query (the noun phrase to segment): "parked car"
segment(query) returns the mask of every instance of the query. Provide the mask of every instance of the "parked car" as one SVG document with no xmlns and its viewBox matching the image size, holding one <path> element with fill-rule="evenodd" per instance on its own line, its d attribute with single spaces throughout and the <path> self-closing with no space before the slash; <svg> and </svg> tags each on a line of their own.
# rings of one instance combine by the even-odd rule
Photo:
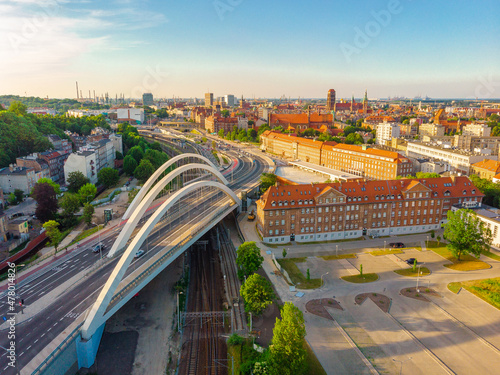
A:
<svg viewBox="0 0 500 375">
<path fill-rule="evenodd" d="M 404 243 L 398 242 L 396 243 L 389 243 L 389 246 L 393 248 L 404 248 Z"/>
<path fill-rule="evenodd" d="M 140 250 L 138 251 L 137 251 L 134 257 L 134 258 L 138 258 L 144 255 L 145 253 L 145 251 L 144 250 Z"/>
<path fill-rule="evenodd" d="M 101 243 L 100 243 L 96 245 L 95 245 L 92 251 L 95 253 L 99 253 L 100 251 L 104 251 L 105 249 L 105 245 Z"/>
<path fill-rule="evenodd" d="M 416 259 L 417 258 L 410 258 L 406 260 L 407 264 L 411 265 L 412 267 L 415 263 L 416 262 L 418 263 Z"/>
</svg>

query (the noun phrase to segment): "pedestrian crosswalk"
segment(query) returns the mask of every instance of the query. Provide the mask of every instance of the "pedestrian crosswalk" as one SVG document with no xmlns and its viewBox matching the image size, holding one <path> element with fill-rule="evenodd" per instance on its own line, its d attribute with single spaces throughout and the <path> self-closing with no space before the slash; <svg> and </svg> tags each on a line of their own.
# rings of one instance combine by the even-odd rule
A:
<svg viewBox="0 0 500 375">
<path fill-rule="evenodd" d="M 69 313 L 68 313 L 64 316 L 68 318 L 74 319 L 78 318 L 80 315 L 80 313 L 71 312 Z"/>
</svg>

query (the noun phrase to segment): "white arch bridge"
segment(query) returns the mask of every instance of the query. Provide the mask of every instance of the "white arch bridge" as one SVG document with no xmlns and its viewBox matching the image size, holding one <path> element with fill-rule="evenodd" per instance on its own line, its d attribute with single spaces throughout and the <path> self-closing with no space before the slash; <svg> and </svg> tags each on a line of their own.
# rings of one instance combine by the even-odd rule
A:
<svg viewBox="0 0 500 375">
<path fill-rule="evenodd" d="M 115 257 L 124 251 L 88 314 L 81 330 L 81 340 L 77 340 L 78 367 L 90 367 L 94 362 L 106 321 L 131 298 L 203 235 L 233 210 L 239 210 L 242 202 L 228 186 L 228 182 L 211 162 L 203 156 L 192 154 L 182 154 L 171 159 L 156 171 L 141 189 L 124 215 L 128 220 L 109 252 L 109 257 Z M 160 248 L 135 270 L 128 268 L 136 254 L 152 232 L 162 226 L 167 221 L 182 223 L 185 218 L 181 215 L 191 211 L 191 206 L 194 211 L 198 210 L 199 214 L 179 230 L 171 234 L 153 249 Z M 171 194 L 154 212 L 133 238 L 133 233 L 147 209 L 159 194 L 177 177 L 192 170 L 208 172 L 218 180 L 193 180 L 187 185 Z M 173 170 L 164 177 L 159 179 L 169 167 L 184 158 L 196 158 L 208 164 L 195 163 L 184 165 Z M 172 214 L 172 209 L 184 199 L 183 206 Z M 220 198 L 220 192 L 224 193 L 225 198 Z M 204 204 L 207 209 L 203 209 Z"/>
</svg>

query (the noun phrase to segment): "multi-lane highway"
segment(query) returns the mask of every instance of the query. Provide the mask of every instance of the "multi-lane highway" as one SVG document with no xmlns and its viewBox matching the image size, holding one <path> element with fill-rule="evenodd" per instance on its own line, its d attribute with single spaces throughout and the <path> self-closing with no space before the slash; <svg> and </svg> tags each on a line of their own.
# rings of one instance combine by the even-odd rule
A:
<svg viewBox="0 0 500 375">
<path fill-rule="evenodd" d="M 85 281 L 62 293 L 37 314 L 30 319 L 17 325 L 16 330 L 16 350 L 19 369 L 24 366 L 58 335 L 91 306 L 119 258 L 115 258 L 106 262 L 99 268 Z M 72 278 L 87 273 L 99 262 L 100 254 L 91 252 L 91 246 L 68 255 L 67 259 L 56 267 L 42 271 L 37 278 L 18 288 L 17 293 L 23 299 L 26 306 L 34 305 L 43 301 L 43 296 Z M 169 220 L 162 222 L 148 238 L 148 246 L 142 245 L 147 253 L 140 258 L 134 260 L 129 267 L 127 274 L 131 272 L 152 257 L 164 247 L 157 245 L 169 236 L 175 236 L 181 233 L 195 222 L 202 216 L 208 207 L 193 197 L 189 205 L 185 205 L 176 212 L 169 211 Z M 233 190 L 238 191 L 241 187 L 258 180 L 261 173 L 267 169 L 267 163 L 257 156 L 251 157 L 244 156 L 238 158 L 238 164 L 232 172 L 233 178 L 229 185 Z M 6 365 L 8 364 L 6 352 L 0 352 L 0 374 L 15 374 L 15 369 Z M 121 228 L 117 227 L 100 240 L 106 245 L 106 249 L 110 249 Z M 8 347 L 7 331 L 3 329 L 0 333 L 0 346 Z M 7 298 L 3 297 L 0 302 L 0 317 L 7 313 Z M 226 199 L 221 192 L 217 198 Z M 227 153 L 231 156 L 237 158 L 236 154 Z"/>
</svg>

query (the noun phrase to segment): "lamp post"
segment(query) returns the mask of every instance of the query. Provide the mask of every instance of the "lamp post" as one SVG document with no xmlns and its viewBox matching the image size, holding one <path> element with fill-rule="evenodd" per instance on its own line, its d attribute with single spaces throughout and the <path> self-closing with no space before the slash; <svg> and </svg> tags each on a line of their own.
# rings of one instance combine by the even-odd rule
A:
<svg viewBox="0 0 500 375">
<path fill-rule="evenodd" d="M 324 273 L 326 274 L 321 275 L 321 288 L 323 285 L 323 276 L 327 275 L 330 273 L 328 272 Z"/>
<path fill-rule="evenodd" d="M 386 240 L 384 240 L 384 251 L 386 248 Z"/>
<path fill-rule="evenodd" d="M 419 290 L 419 285 L 418 287 L 419 281 L 419 277 L 421 273 L 421 266 L 426 263 L 424 262 L 425 263 L 421 263 L 423 264 L 418 266 L 417 281 L 416 289 L 417 293 L 421 292 Z"/>
<path fill-rule="evenodd" d="M 182 291 L 178 291 L 177 296 L 177 306 L 178 324 L 178 331 L 181 332 L 181 327 L 180 310 L 179 295 L 184 293 Z"/>
<path fill-rule="evenodd" d="M 393 358 L 392 360 L 395 362 L 399 362 L 401 365 L 400 369 L 400 373 L 399 374 L 401 375 L 402 373 L 403 362 L 404 363 L 412 359 L 412 357 L 408 357 L 406 360 L 400 361 L 402 360 L 397 360 Z"/>
</svg>

